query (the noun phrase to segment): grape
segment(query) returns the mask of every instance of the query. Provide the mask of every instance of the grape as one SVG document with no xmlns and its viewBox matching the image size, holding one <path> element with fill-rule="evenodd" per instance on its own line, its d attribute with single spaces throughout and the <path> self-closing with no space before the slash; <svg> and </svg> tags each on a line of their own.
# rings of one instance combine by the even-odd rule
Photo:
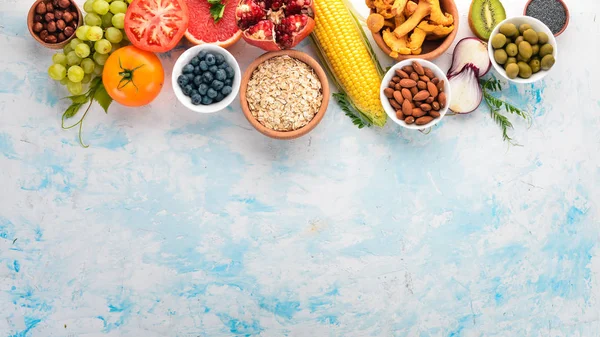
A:
<svg viewBox="0 0 600 337">
<path fill-rule="evenodd" d="M 128 4 L 131 4 L 133 0 L 127 0 Z"/>
<path fill-rule="evenodd" d="M 61 52 L 54 54 L 52 58 L 53 63 L 58 64 L 65 66 L 67 65 L 67 59 L 65 54 Z"/>
<path fill-rule="evenodd" d="M 81 58 L 77 55 L 75 51 L 70 51 L 66 56 L 67 60 L 67 64 L 70 66 L 79 65 L 81 61 Z"/>
<path fill-rule="evenodd" d="M 86 25 L 83 25 L 77 28 L 75 33 L 78 39 L 84 41 L 88 40 L 87 36 L 87 32 L 89 31 L 90 26 Z"/>
<path fill-rule="evenodd" d="M 74 39 L 70 41 L 70 45 L 73 50 L 75 50 L 76 46 L 82 43 L 81 39 L 75 38 Z"/>
<path fill-rule="evenodd" d="M 90 54 L 90 47 L 85 43 L 79 43 L 75 48 L 75 53 L 81 58 L 85 58 L 89 56 Z"/>
<path fill-rule="evenodd" d="M 113 1 L 110 5 L 110 12 L 112 12 L 114 14 L 122 13 L 126 13 L 127 9 L 128 8 L 126 3 L 122 1 Z"/>
<path fill-rule="evenodd" d="M 102 39 L 103 33 L 102 28 L 97 26 L 93 26 L 89 28 L 86 34 L 87 39 L 91 41 L 97 41 L 101 39 Z"/>
<path fill-rule="evenodd" d="M 60 79 L 60 84 L 63 85 L 67 85 L 67 84 L 69 81 L 67 77 L 63 78 L 61 81 Z"/>
<path fill-rule="evenodd" d="M 105 39 L 101 39 L 101 40 L 95 42 L 94 48 L 98 54 L 109 54 L 112 49 L 112 45 L 109 41 Z"/>
<path fill-rule="evenodd" d="M 102 76 L 104 67 L 99 65 L 96 65 L 94 69 L 94 73 L 99 76 Z"/>
<path fill-rule="evenodd" d="M 85 74 L 83 69 L 79 66 L 70 66 L 67 72 L 67 75 L 70 81 L 75 82 L 81 82 Z"/>
<path fill-rule="evenodd" d="M 53 79 L 59 81 L 65 78 L 66 72 L 67 72 L 65 66 L 64 66 L 60 64 L 52 64 L 48 69 L 48 75 Z"/>
<path fill-rule="evenodd" d="M 124 24 L 125 14 L 123 13 L 117 13 L 119 14 L 115 14 L 112 18 L 112 25 L 117 28 L 122 29 L 124 28 Z"/>
<path fill-rule="evenodd" d="M 83 78 L 81 82 L 81 83 L 86 84 L 90 82 L 92 78 L 92 75 L 90 74 L 86 74 Z"/>
<path fill-rule="evenodd" d="M 82 83 L 80 82 L 76 82 L 68 81 L 66 85 L 67 87 L 67 88 L 72 95 L 77 95 L 81 94 L 83 90 Z"/>
<path fill-rule="evenodd" d="M 84 11 L 89 13 L 93 12 L 93 8 L 92 6 L 95 0 L 89 0 L 85 1 L 85 2 L 83 6 L 84 10 Z"/>
<path fill-rule="evenodd" d="M 118 29 L 113 27 L 110 27 L 106 29 L 105 36 L 108 41 L 112 43 L 118 43 L 122 41 L 123 40 L 123 36 L 122 32 Z M 116 48 L 112 48 L 115 49 L 116 51 Z"/>
<path fill-rule="evenodd" d="M 106 14 L 109 10 L 109 4 L 104 0 L 96 0 L 92 5 L 94 11 L 98 14 L 102 15 Z"/>
<path fill-rule="evenodd" d="M 100 54 L 97 52 L 93 54 L 93 58 L 95 62 L 99 65 L 104 66 L 109 55 L 107 54 Z"/>
<path fill-rule="evenodd" d="M 99 15 L 98 15 L 94 13 L 87 13 L 85 16 L 84 21 L 86 25 L 93 26 L 99 26 L 102 24 L 102 20 Z"/>
<path fill-rule="evenodd" d="M 95 69 L 95 62 L 90 58 L 86 58 L 82 60 L 80 65 L 84 71 L 85 74 L 91 74 Z"/>
<path fill-rule="evenodd" d="M 112 20 L 113 14 L 109 12 L 109 13 L 106 14 L 102 16 L 102 27 L 106 28 L 111 27 L 112 27 Z"/>
<path fill-rule="evenodd" d="M 63 46 L 63 53 L 66 55 L 73 50 L 70 45 L 71 44 L 66 44 L 64 48 Z"/>
</svg>

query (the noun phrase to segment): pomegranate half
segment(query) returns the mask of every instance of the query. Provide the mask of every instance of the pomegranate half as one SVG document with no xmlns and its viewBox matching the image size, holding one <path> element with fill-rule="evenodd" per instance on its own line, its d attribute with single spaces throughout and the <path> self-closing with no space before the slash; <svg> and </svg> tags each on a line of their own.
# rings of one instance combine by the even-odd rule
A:
<svg viewBox="0 0 600 337">
<path fill-rule="evenodd" d="M 309 35 L 315 27 L 313 0 L 240 0 L 235 13 L 237 25 L 243 31 L 242 36 L 247 43 L 258 47 L 268 51 L 274 51 L 292 48 Z"/>
</svg>

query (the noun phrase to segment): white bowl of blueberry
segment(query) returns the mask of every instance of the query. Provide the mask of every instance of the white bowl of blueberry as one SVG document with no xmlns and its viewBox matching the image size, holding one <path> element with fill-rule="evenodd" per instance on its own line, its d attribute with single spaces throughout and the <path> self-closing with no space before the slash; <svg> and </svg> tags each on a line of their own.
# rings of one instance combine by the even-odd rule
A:
<svg viewBox="0 0 600 337">
<path fill-rule="evenodd" d="M 174 66 L 172 74 L 172 83 L 173 89 L 179 101 L 189 109 L 201 113 L 211 113 L 222 110 L 232 103 L 239 91 L 241 80 L 241 72 L 238 64 L 233 56 L 226 49 L 210 44 L 204 44 L 190 48 L 179 57 Z"/>
</svg>

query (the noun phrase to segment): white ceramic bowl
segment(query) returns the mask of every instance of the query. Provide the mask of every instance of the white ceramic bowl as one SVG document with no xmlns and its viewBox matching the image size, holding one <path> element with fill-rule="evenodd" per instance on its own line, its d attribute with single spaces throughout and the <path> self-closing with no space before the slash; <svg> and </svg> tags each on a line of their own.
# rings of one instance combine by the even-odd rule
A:
<svg viewBox="0 0 600 337">
<path fill-rule="evenodd" d="M 176 96 L 180 102 L 190 110 L 201 113 L 213 113 L 222 110 L 231 104 L 238 94 L 241 82 L 241 73 L 239 65 L 233 55 L 223 48 L 215 45 L 207 44 L 201 44 L 193 47 L 187 50 L 179 57 L 174 65 L 172 73 L 172 86 Z M 177 78 L 182 74 L 182 68 L 186 65 L 202 50 L 209 52 L 219 53 L 226 57 L 226 62 L 235 70 L 235 75 L 232 87 L 232 92 L 220 102 L 209 105 L 193 105 L 190 98 L 183 93 L 177 82 Z"/>
<path fill-rule="evenodd" d="M 494 48 L 492 47 L 491 40 L 499 31 L 500 26 L 505 23 L 513 23 L 518 27 L 522 24 L 526 23 L 532 26 L 533 29 L 537 32 L 543 32 L 547 34 L 549 39 L 548 43 L 553 46 L 553 56 L 558 63 L 557 53 L 558 55 L 557 45 L 555 37 L 549 28 L 542 22 L 532 17 L 526 16 L 518 16 L 503 20 L 495 27 L 490 36 L 488 43 L 488 53 L 494 68 L 502 77 L 511 82 L 524 84 L 536 82 L 544 78 L 556 66 L 556 62 L 554 67 L 549 70 L 541 70 L 527 79 L 525 79 L 518 77 L 514 79 L 508 78 L 502 65 L 498 64 L 494 59 Z"/>
<path fill-rule="evenodd" d="M 451 101 L 451 90 L 445 73 L 441 71 L 441 69 L 433 63 L 422 59 L 415 58 L 413 59 L 408 59 L 397 63 L 387 72 L 382 81 L 380 89 L 380 97 L 383 107 L 390 119 L 394 121 L 397 124 L 409 129 L 420 130 L 434 126 L 445 116 L 448 110 L 448 107 Z M 396 111 L 390 104 L 384 93 L 384 89 L 388 87 L 388 84 L 395 75 L 395 70 L 411 64 L 415 61 L 419 62 L 424 67 L 430 68 L 439 79 L 445 81 L 444 92 L 446 93 L 447 103 L 445 107 L 440 110 L 440 117 L 435 119 L 426 125 L 407 124 L 402 120 L 398 119 L 396 116 Z"/>
</svg>

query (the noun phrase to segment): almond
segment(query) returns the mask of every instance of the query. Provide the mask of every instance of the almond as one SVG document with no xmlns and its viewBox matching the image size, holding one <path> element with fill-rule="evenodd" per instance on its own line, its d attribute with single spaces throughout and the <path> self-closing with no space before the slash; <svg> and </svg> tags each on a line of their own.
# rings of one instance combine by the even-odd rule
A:
<svg viewBox="0 0 600 337">
<path fill-rule="evenodd" d="M 440 110 L 440 104 L 438 102 L 434 102 L 430 105 L 432 105 L 433 110 Z"/>
<path fill-rule="evenodd" d="M 439 82 L 440 81 L 439 78 L 436 77 L 432 79 L 431 82 L 432 82 L 437 85 Z"/>
<path fill-rule="evenodd" d="M 414 68 L 412 66 L 408 65 L 409 66 L 405 66 L 400 69 L 409 75 L 414 72 Z"/>
<path fill-rule="evenodd" d="M 414 123 L 415 122 L 415 118 L 411 116 L 407 116 L 409 117 L 406 117 L 404 121 L 405 121 L 405 123 L 409 125 Z"/>
<path fill-rule="evenodd" d="M 401 91 L 394 91 L 393 94 L 393 98 L 400 104 L 402 104 L 404 100 L 404 96 L 403 98 Z"/>
<path fill-rule="evenodd" d="M 416 86 L 417 84 L 417 82 L 411 79 L 402 79 L 399 83 L 402 87 L 407 88 L 411 88 Z"/>
<path fill-rule="evenodd" d="M 428 82 L 427 85 L 427 89 L 430 94 L 432 97 L 436 97 L 438 94 L 438 89 L 436 85 L 431 82 Z"/>
<path fill-rule="evenodd" d="M 410 74 L 410 79 L 415 80 L 413 81 L 418 81 L 419 79 L 419 77 L 417 73 L 415 72 L 414 72 Z"/>
<path fill-rule="evenodd" d="M 429 80 L 431 79 L 427 76 L 423 75 L 418 77 L 420 78 L 420 80 L 427 82 L 431 81 Z"/>
<path fill-rule="evenodd" d="M 418 89 L 422 90 L 426 90 L 427 88 L 427 83 L 423 81 L 419 81 L 417 84 Z"/>
<path fill-rule="evenodd" d="M 431 122 L 434 118 L 430 116 L 424 116 L 417 119 L 416 119 L 415 123 L 418 125 L 425 125 Z"/>
<path fill-rule="evenodd" d="M 433 117 L 434 118 L 438 118 L 440 117 L 440 113 L 438 111 L 432 110 L 433 111 L 429 111 L 429 116 Z"/>
<path fill-rule="evenodd" d="M 443 92 L 444 90 L 444 86 L 445 84 L 443 80 L 440 80 L 440 81 L 437 85 L 438 92 Z"/>
<path fill-rule="evenodd" d="M 433 102 L 434 102 L 434 97 L 430 97 L 432 96 L 428 97 L 425 101 L 425 103 L 430 104 Z"/>
<path fill-rule="evenodd" d="M 388 98 L 392 98 L 394 93 L 394 90 L 391 88 L 385 88 L 384 91 L 384 95 Z"/>
<path fill-rule="evenodd" d="M 395 90 L 401 90 L 402 88 L 400 84 L 398 83 L 396 83 L 394 87 Z"/>
<path fill-rule="evenodd" d="M 395 71 L 396 75 L 400 77 L 402 79 L 409 78 L 409 75 L 404 71 L 400 69 L 396 69 Z"/>
<path fill-rule="evenodd" d="M 419 91 L 415 96 L 414 94 L 413 100 L 418 101 L 423 101 L 427 99 L 430 95 L 429 91 L 425 90 L 421 90 L 423 91 Z"/>
<path fill-rule="evenodd" d="M 420 107 L 422 103 L 422 102 L 417 101 L 413 101 L 414 108 L 415 107 Z"/>
<path fill-rule="evenodd" d="M 395 82 L 391 81 L 388 82 L 388 87 L 393 88 L 396 84 Z"/>
<path fill-rule="evenodd" d="M 409 116 L 413 113 L 412 112 L 413 107 L 409 100 L 405 100 L 402 105 L 402 111 L 405 116 Z"/>
<path fill-rule="evenodd" d="M 410 90 L 413 96 L 417 94 L 419 91 L 417 87 L 412 87 L 414 88 L 410 88 Z"/>
<path fill-rule="evenodd" d="M 435 76 L 433 72 L 430 68 L 424 67 L 424 69 L 425 75 L 431 79 L 433 79 Z"/>
<path fill-rule="evenodd" d="M 420 108 L 414 108 L 412 111 L 412 116 L 416 118 L 419 118 L 425 115 L 427 113 Z"/>
<path fill-rule="evenodd" d="M 406 100 L 411 101 L 413 100 L 411 91 L 409 89 L 403 88 L 401 91 L 402 96 L 406 99 Z"/>
<path fill-rule="evenodd" d="M 444 108 L 446 105 L 446 94 L 443 92 L 441 92 L 438 96 L 438 100 L 440 107 L 440 108 Z"/>
<path fill-rule="evenodd" d="M 402 111 L 401 110 L 397 110 L 396 113 L 396 117 L 400 120 L 404 120 L 405 118 L 405 117 Z"/>
<path fill-rule="evenodd" d="M 399 76 L 394 76 L 393 78 L 392 76 L 392 81 L 396 83 L 399 83 L 401 79 Z"/>
<path fill-rule="evenodd" d="M 397 101 L 393 99 L 389 99 L 389 102 L 392 107 L 397 110 L 400 109 L 401 109 L 402 106 L 396 102 Z"/>
<path fill-rule="evenodd" d="M 418 75 L 424 75 L 424 68 L 416 61 L 412 61 L 414 62 L 412 64 L 413 68 Z"/>
<path fill-rule="evenodd" d="M 424 111 L 427 112 L 431 110 L 432 110 L 432 108 L 430 104 L 422 103 L 424 104 L 421 104 L 419 108 Z"/>
</svg>

